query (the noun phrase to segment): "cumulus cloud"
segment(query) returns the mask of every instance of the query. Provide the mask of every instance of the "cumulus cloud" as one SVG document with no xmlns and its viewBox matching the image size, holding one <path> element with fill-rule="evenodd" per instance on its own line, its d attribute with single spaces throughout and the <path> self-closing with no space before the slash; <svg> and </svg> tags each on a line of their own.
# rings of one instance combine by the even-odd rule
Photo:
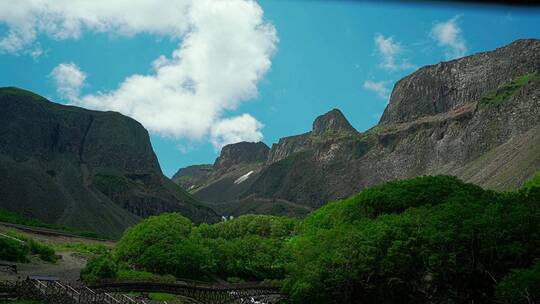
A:
<svg viewBox="0 0 540 304">
<path fill-rule="evenodd" d="M 97 32 L 108 32 L 120 35 L 132 35 L 143 32 L 154 34 L 169 35 L 179 37 L 188 30 L 189 22 L 185 17 L 186 13 L 191 5 L 191 1 L 145 0 L 86 1 L 82 0 L 18 0 L 15 6 L 12 1 L 0 1 L 0 21 L 8 26 L 8 31 L 6 35 L 0 38 L 0 50 L 7 52 L 15 52 L 22 51 L 36 40 L 37 34 L 44 34 L 56 39 L 76 39 L 80 37 L 85 29 Z"/>
<path fill-rule="evenodd" d="M 364 82 L 363 87 L 368 90 L 376 93 L 381 99 L 385 99 L 386 100 L 389 98 L 390 90 L 387 86 L 388 81 L 381 81 L 377 82 L 369 80 L 368 80 Z"/>
<path fill-rule="evenodd" d="M 456 16 L 444 22 L 436 23 L 433 27 L 431 31 L 430 35 L 433 39 L 437 41 L 437 44 L 445 49 L 445 55 L 447 59 L 452 59 L 464 56 L 467 51 L 466 43 L 462 35 L 462 31 L 458 23 L 459 17 L 460 16 Z"/>
<path fill-rule="evenodd" d="M 244 114 L 236 117 L 223 119 L 218 123 L 213 126 L 211 133 L 211 142 L 216 148 L 220 148 L 228 144 L 243 141 L 256 142 L 260 141 L 263 137 L 261 130 L 263 128 L 263 124 L 256 120 L 255 118 L 248 114 Z"/>
<path fill-rule="evenodd" d="M 85 30 L 127 36 L 143 33 L 165 36 L 178 41 L 180 45 L 170 54 L 162 54 L 151 63 L 153 71 L 145 75 L 137 74 L 126 77 L 115 90 L 76 97 L 79 88 L 69 81 L 59 82 L 58 91 L 74 104 L 94 109 L 117 111 L 136 119 L 152 132 L 168 137 L 198 140 L 209 136 L 216 147 L 232 140 L 249 140 L 262 138 L 260 131 L 262 124 L 247 114 L 232 118 L 226 118 L 227 111 L 235 109 L 243 102 L 257 96 L 257 84 L 271 66 L 271 57 L 275 51 L 278 40 L 275 28 L 264 19 L 264 12 L 254 0 L 225 0 L 221 1 L 205 0 L 137 0 L 93 1 L 57 0 L 53 1 L 37 0 L 22 0 L 14 6 L 0 0 L 0 22 L 4 22 L 9 28 L 8 34 L 0 40 L 0 51 L 16 53 L 34 44 L 38 33 L 48 35 L 56 39 L 78 39 Z M 66 64 L 62 64 L 55 69 L 65 69 Z M 233 133 L 227 135 L 227 130 Z"/>
<path fill-rule="evenodd" d="M 62 97 L 69 100 L 73 100 L 77 98 L 83 85 L 86 78 L 86 74 L 80 70 L 80 69 L 76 64 L 72 63 L 62 63 L 53 69 L 50 75 L 54 80 L 56 84 L 58 94 Z"/>
<path fill-rule="evenodd" d="M 400 43 L 395 41 L 393 37 L 386 37 L 380 34 L 375 37 L 375 42 L 377 50 L 381 57 L 382 61 L 379 65 L 383 68 L 391 71 L 404 70 L 414 68 L 414 65 L 411 64 L 405 59 L 400 58 L 404 50 L 403 49 Z"/>
</svg>

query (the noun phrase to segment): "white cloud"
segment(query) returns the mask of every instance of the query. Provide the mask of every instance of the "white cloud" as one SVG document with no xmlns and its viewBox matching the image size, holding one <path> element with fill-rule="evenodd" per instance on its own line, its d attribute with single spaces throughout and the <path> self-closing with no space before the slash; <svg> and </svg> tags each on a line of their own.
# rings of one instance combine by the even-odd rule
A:
<svg viewBox="0 0 540 304">
<path fill-rule="evenodd" d="M 82 0 L 18 0 L 16 5 L 11 1 L 0 1 L 0 21 L 8 26 L 8 34 L 0 39 L 0 50 L 7 52 L 19 52 L 35 41 L 36 37 L 41 33 L 56 39 L 78 39 L 85 28 L 95 32 L 109 32 L 118 35 L 132 35 L 142 32 L 179 37 L 189 29 L 189 21 L 184 17 L 193 1 L 143 0 L 87 1 Z"/>
<path fill-rule="evenodd" d="M 405 59 L 399 58 L 404 51 L 400 43 L 395 41 L 393 37 L 386 37 L 380 34 L 375 37 L 375 45 L 376 43 L 378 53 L 381 55 L 382 59 L 380 66 L 385 69 L 392 71 L 403 70 L 414 68 L 415 66 L 411 64 Z"/>
<path fill-rule="evenodd" d="M 244 115 L 224 119 L 215 125 L 213 127 L 211 133 L 211 141 L 214 146 L 219 149 L 225 145 L 242 141 L 257 142 L 262 140 L 263 136 L 261 132 L 263 125 L 249 114 L 242 114 Z"/>
<path fill-rule="evenodd" d="M 436 23 L 433 27 L 430 34 L 431 37 L 436 40 L 439 46 L 445 48 L 445 55 L 447 59 L 452 59 L 464 56 L 467 51 L 466 43 L 462 35 L 462 31 L 458 23 L 459 16 L 456 16 L 444 22 Z"/>
<path fill-rule="evenodd" d="M 69 100 L 73 100 L 79 96 L 80 92 L 86 78 L 86 74 L 80 70 L 78 66 L 73 63 L 64 63 L 57 65 L 53 70 L 50 75 L 54 80 L 56 84 L 58 94 L 64 98 Z"/>
<path fill-rule="evenodd" d="M 74 97 L 77 90 L 65 90 L 64 82 L 59 85 L 59 92 L 70 99 L 73 104 L 95 109 L 117 111 L 136 119 L 152 132 L 168 137 L 200 140 L 210 135 L 216 145 L 233 140 L 246 140 L 263 138 L 259 130 L 262 124 L 249 115 L 239 117 L 249 117 L 252 129 L 243 132 L 232 127 L 233 122 L 246 123 L 246 119 L 226 118 L 227 111 L 236 109 L 241 103 L 256 96 L 258 83 L 271 66 L 271 57 L 275 51 L 278 40 L 275 28 L 264 19 L 264 12 L 254 0 L 176 0 L 125 0 L 105 1 L 61 0 L 20 0 L 16 6 L 0 0 L 0 22 L 4 22 L 9 28 L 8 36 L 0 38 L 0 51 L 15 53 L 20 52 L 34 44 L 38 34 L 44 34 L 56 39 L 77 39 L 86 31 L 100 32 L 128 36 L 140 33 L 148 33 L 168 37 L 179 42 L 178 48 L 172 54 L 159 56 L 152 63 L 153 71 L 145 75 L 136 74 L 126 77 L 115 90 Z M 234 133 L 226 134 L 227 129 Z"/>
<path fill-rule="evenodd" d="M 380 98 L 388 100 L 387 99 L 389 98 L 390 90 L 387 86 L 388 81 L 381 81 L 377 82 L 369 80 L 368 80 L 364 82 L 363 87 L 366 89 L 376 93 Z"/>
</svg>

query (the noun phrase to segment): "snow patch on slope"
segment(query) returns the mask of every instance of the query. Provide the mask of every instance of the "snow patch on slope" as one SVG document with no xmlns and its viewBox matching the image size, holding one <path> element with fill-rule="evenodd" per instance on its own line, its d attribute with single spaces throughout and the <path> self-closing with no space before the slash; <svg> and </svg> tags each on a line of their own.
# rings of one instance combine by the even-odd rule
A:
<svg viewBox="0 0 540 304">
<path fill-rule="evenodd" d="M 253 172 L 253 170 L 245 174 L 239 177 L 239 178 L 234 181 L 234 184 L 239 184 L 247 180 L 249 177 Z"/>
</svg>

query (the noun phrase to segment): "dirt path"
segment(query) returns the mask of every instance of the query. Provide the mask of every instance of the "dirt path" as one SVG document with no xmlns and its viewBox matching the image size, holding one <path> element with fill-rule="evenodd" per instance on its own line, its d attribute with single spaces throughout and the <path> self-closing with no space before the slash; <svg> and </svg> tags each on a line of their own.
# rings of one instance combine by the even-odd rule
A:
<svg viewBox="0 0 540 304">
<path fill-rule="evenodd" d="M 87 260 L 93 255 L 89 254 L 85 254 L 71 250 L 59 251 L 55 252 L 62 257 L 55 263 L 45 262 L 34 256 L 30 256 L 30 263 L 15 263 L 0 260 L 0 263 L 17 265 L 17 274 L 12 273 L 9 269 L 0 268 L 0 280 L 13 280 L 24 279 L 28 276 L 34 275 L 59 277 L 63 281 L 75 281 L 79 280 L 80 270 L 85 267 Z M 48 231 L 45 234 L 39 229 L 35 231 L 26 228 L 20 229 L 13 226 L 0 223 L 0 233 L 6 234 L 9 231 L 14 231 L 20 234 L 49 245 L 54 246 L 71 243 L 100 244 L 111 247 L 115 245 L 113 241 L 104 241 L 61 233 L 56 234 Z"/>
<path fill-rule="evenodd" d="M 87 258 L 76 252 L 60 252 L 56 253 L 63 257 L 55 263 L 50 263 L 42 261 L 36 257 L 30 257 L 30 263 L 17 263 L 2 261 L 0 260 L 1 263 L 16 265 L 17 269 L 17 274 L 7 270 L 0 270 L 0 280 L 17 280 L 24 279 L 28 276 L 38 275 L 41 276 L 52 276 L 60 278 L 63 281 L 78 281 L 81 269 L 85 267 L 87 260 Z"/>
</svg>

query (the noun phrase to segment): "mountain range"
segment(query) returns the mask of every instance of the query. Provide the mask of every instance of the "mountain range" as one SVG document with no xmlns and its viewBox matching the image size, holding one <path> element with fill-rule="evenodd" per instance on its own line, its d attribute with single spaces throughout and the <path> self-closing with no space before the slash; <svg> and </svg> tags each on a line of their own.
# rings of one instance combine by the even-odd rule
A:
<svg viewBox="0 0 540 304">
<path fill-rule="evenodd" d="M 310 132 L 282 138 L 270 147 L 263 143 L 241 142 L 225 146 L 213 164 L 195 165 L 180 169 L 171 180 L 163 174 L 151 145 L 148 133 L 139 122 L 115 112 L 100 112 L 54 103 L 29 91 L 11 87 L 0 89 L 0 207 L 48 223 L 94 231 L 106 236 L 117 237 L 128 227 L 149 216 L 167 212 L 179 212 L 197 223 L 219 221 L 222 216 L 235 216 L 248 213 L 302 216 L 330 201 L 347 197 L 367 187 L 387 181 L 425 175 L 453 175 L 489 189 L 502 190 L 516 189 L 540 169 L 540 40 L 522 39 L 495 50 L 421 68 L 396 83 L 387 106 L 378 124 L 369 130 L 358 132 L 347 120 L 340 110 L 334 109 L 316 118 Z"/>
<path fill-rule="evenodd" d="M 340 199 L 358 192 L 367 187 L 387 181 L 425 175 L 453 175 L 489 189 L 506 190 L 518 188 L 540 168 L 540 41 L 535 39 L 522 39 L 495 50 L 423 67 L 395 83 L 389 102 L 378 124 L 365 132 L 359 132 L 353 128 L 340 110 L 334 109 L 316 119 L 310 132 L 282 138 L 270 148 L 263 143 L 244 142 L 225 146 L 214 164 L 195 165 L 180 169 L 173 177 L 174 181 L 188 191 L 197 199 L 208 203 L 219 213 L 227 215 L 254 213 L 301 216 L 329 201 Z"/>
</svg>

